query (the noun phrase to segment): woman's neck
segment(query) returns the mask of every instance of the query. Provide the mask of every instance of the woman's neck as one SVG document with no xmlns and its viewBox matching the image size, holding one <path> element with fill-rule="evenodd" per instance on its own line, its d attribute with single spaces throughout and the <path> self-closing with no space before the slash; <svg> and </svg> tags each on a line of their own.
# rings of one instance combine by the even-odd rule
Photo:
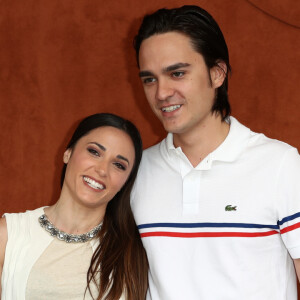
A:
<svg viewBox="0 0 300 300">
<path fill-rule="evenodd" d="M 105 211 L 103 213 L 103 209 L 97 208 L 98 209 L 84 207 L 73 201 L 64 201 L 60 198 L 54 205 L 46 208 L 44 210 L 49 220 L 54 226 L 60 230 L 70 234 L 81 234 L 85 233 L 89 231 L 102 222 L 104 217 Z"/>
</svg>

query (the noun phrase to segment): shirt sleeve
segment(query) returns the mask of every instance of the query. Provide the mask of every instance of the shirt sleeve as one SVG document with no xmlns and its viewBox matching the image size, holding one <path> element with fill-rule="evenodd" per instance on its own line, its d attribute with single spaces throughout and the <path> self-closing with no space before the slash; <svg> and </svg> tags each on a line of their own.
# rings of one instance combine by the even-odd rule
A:
<svg viewBox="0 0 300 300">
<path fill-rule="evenodd" d="M 279 169 L 277 185 L 277 192 L 276 194 L 278 202 L 278 224 L 280 229 L 280 233 L 283 241 L 290 254 L 293 259 L 300 258 L 300 156 L 296 148 L 291 148 L 285 152 Z"/>
</svg>

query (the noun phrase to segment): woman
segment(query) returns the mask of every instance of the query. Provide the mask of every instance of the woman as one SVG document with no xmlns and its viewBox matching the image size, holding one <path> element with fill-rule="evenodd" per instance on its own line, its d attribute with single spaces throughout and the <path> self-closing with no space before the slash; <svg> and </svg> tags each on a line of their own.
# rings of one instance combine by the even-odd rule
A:
<svg viewBox="0 0 300 300">
<path fill-rule="evenodd" d="M 142 153 L 142 145 L 139 133 L 132 123 L 112 114 L 95 114 L 84 119 L 76 129 L 63 156 L 64 166 L 61 179 L 62 187 L 59 199 L 53 206 L 45 207 L 19 214 L 7 214 L 0 221 L 0 263 L 2 275 L 2 300 L 37 299 L 98 299 L 113 300 L 117 299 L 140 300 L 145 298 L 147 286 L 147 260 L 130 208 L 130 192 L 136 176 Z"/>
</svg>

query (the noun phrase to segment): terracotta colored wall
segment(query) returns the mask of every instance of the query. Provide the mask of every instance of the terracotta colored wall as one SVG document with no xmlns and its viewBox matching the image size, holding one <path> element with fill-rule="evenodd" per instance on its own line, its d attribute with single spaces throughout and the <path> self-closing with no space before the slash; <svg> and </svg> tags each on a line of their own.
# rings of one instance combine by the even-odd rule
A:
<svg viewBox="0 0 300 300">
<path fill-rule="evenodd" d="M 92 0 L 60 0 L 42 1 L 34 0 L 18 1 L 13 0 L 0 2 L 0 151 L 0 213 L 21 211 L 53 203 L 59 195 L 59 178 L 64 148 L 76 121 L 94 112 L 113 112 L 133 120 L 141 130 L 145 147 L 152 145 L 166 134 L 148 107 L 138 78 L 132 43 L 132 39 L 143 15 L 163 6 L 172 7 L 183 5 L 183 0 L 148 1 L 130 0 L 112 0 L 108 1 Z M 234 116 L 254 130 L 284 141 L 300 148 L 299 76 L 300 54 L 300 12 L 299 1 L 285 0 L 197 0 L 184 3 L 201 5 L 212 13 L 221 26 L 229 46 L 233 71 L 230 83 L 230 97 Z"/>
</svg>

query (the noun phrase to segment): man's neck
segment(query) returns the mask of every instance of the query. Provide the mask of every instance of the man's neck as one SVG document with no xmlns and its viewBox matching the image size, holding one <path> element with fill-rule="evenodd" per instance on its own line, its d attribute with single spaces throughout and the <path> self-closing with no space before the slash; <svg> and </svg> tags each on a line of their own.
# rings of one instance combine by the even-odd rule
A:
<svg viewBox="0 0 300 300">
<path fill-rule="evenodd" d="M 206 156 L 217 148 L 226 138 L 229 132 L 230 127 L 228 123 L 222 120 L 220 115 L 216 115 L 214 114 L 204 122 L 196 128 L 185 133 L 180 134 L 176 133 L 173 134 L 173 142 L 175 147 L 180 147 L 187 157 L 193 166 L 196 167 Z"/>
</svg>

